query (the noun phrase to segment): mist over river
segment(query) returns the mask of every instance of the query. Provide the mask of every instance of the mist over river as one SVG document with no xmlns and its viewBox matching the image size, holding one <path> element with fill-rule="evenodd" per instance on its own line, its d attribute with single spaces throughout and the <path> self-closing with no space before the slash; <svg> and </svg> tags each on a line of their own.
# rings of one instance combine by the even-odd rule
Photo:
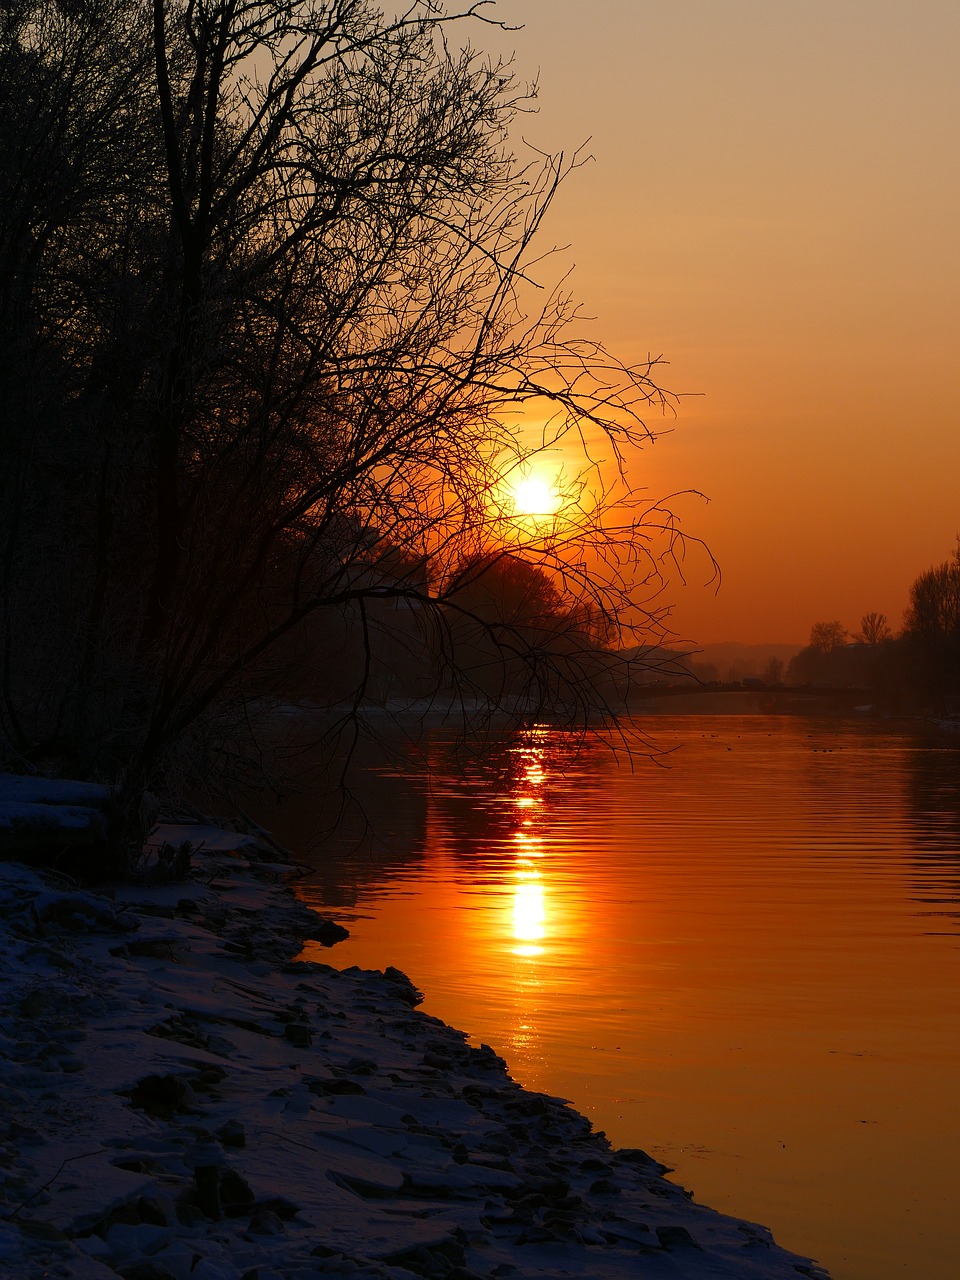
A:
<svg viewBox="0 0 960 1280">
<path fill-rule="evenodd" d="M 364 839 L 355 813 L 348 837 L 315 842 L 302 895 L 349 925 L 350 940 L 315 956 L 338 966 L 401 967 L 426 994 L 423 1008 L 495 1047 L 524 1085 L 568 1098 L 618 1145 L 641 1146 L 668 1164 L 702 1203 L 770 1226 L 781 1245 L 817 1257 L 838 1280 L 956 1280 L 955 1208 L 960 1201 L 960 744 L 893 723 L 793 717 L 684 715 L 643 721 L 662 754 L 628 760 L 546 728 L 495 736 L 456 759 L 449 731 L 424 729 L 417 747 L 371 759 L 354 780 L 354 795 L 380 840 Z M 318 800 L 307 791 L 266 818 L 279 838 L 302 854 L 316 835 Z"/>
</svg>

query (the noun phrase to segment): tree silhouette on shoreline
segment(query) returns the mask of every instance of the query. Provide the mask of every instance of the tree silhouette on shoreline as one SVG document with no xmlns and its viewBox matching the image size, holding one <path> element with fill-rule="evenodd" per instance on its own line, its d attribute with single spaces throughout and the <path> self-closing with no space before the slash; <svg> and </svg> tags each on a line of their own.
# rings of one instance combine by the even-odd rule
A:
<svg viewBox="0 0 960 1280">
<path fill-rule="evenodd" d="M 348 703 L 368 695 L 373 634 L 402 600 L 423 624 L 422 643 L 449 636 L 466 565 L 493 567 L 505 552 L 545 574 L 560 597 L 559 615 L 593 619 L 575 638 L 585 652 L 633 633 L 663 632 L 663 572 L 683 541 L 670 506 L 629 488 L 624 460 L 653 436 L 644 414 L 671 406 L 655 379 L 657 360 L 627 368 L 577 331 L 578 310 L 563 286 L 541 288 L 539 232 L 560 184 L 582 158 L 512 153 L 508 130 L 532 99 L 506 66 L 455 42 L 459 31 L 494 20 L 485 2 L 449 13 L 422 2 L 391 18 L 366 0 L 284 0 L 253 7 L 222 0 L 90 0 L 82 6 L 23 0 L 0 13 L 0 213 L 3 475 L 0 485 L 0 721 L 8 766 L 61 769 L 123 781 L 131 799 L 149 782 L 175 787 L 177 768 L 227 770 L 252 722 L 252 702 L 284 687 L 285 667 L 349 614 L 348 638 L 362 653 Z M 519 662 L 541 709 L 582 716 L 606 705 L 589 671 L 570 662 L 572 630 L 560 648 L 480 615 L 495 661 Z M 519 529 L 491 500 L 503 478 L 538 452 L 584 441 L 577 499 L 550 529 Z M 532 442 L 515 425 L 525 409 L 545 424 Z M 454 668 L 441 644 L 445 680 Z"/>
</svg>

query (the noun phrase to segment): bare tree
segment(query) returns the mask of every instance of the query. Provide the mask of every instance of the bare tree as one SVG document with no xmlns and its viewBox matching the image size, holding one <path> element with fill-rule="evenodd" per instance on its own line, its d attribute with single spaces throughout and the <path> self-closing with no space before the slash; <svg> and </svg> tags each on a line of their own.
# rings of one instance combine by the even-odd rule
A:
<svg viewBox="0 0 960 1280">
<path fill-rule="evenodd" d="M 576 307 L 562 290 L 538 286 L 536 238 L 559 184 L 579 159 L 511 153 L 507 129 L 529 100 L 506 66 L 454 45 L 455 32 L 488 19 L 485 2 L 448 15 L 426 0 L 386 18 L 367 0 L 283 0 L 247 7 L 230 0 L 152 0 L 145 31 L 140 7 L 112 0 L 59 10 L 51 0 L 23 0 L 34 17 L 7 40 L 7 54 L 41 71 L 36 92 L 45 105 L 43 146 L 64 117 L 67 188 L 86 155 L 90 176 L 50 221 L 51 235 L 31 251 L 44 286 L 20 308 L 17 333 L 78 386 L 58 400 L 78 489 L 74 546 L 51 618 L 66 675 L 41 716 L 8 646 L 7 735 L 26 756 L 44 739 L 74 745 L 96 702 L 100 726 L 85 768 L 126 771 L 132 789 L 154 774 L 203 720 L 281 682 L 274 665 L 326 617 L 350 613 L 366 652 L 351 695 L 357 703 L 370 691 L 370 629 L 398 599 L 433 619 L 423 637 L 447 635 L 466 573 L 483 575 L 508 554 L 546 575 L 563 628 L 567 670 L 574 641 L 586 654 L 630 631 L 663 629 L 662 567 L 682 546 L 671 507 L 631 492 L 623 463 L 651 434 L 642 414 L 670 403 L 654 380 L 656 361 L 626 368 L 575 331 Z M 560 519 L 531 529 L 505 515 L 494 499 L 505 473 L 566 440 L 587 442 L 582 474 Z M 32 553 L 44 503 L 29 518 L 5 523 L 10 584 L 7 635 L 18 629 L 37 559 Z M 510 633 L 478 614 L 541 688 L 558 651 L 516 625 Z M 97 87 L 72 89 L 58 49 L 97 48 Z M 117 167 L 108 124 L 119 112 L 140 138 L 136 162 Z M 532 445 L 512 425 L 526 407 L 548 422 Z M 588 681 L 566 683 L 560 704 L 593 698 Z M 46 474 L 46 509 L 59 502 L 58 485 Z M 611 464 L 605 472 L 592 460 L 599 441 Z M 101 205 L 110 211 L 93 232 L 89 222 Z M 45 23 L 61 36 L 40 40 Z"/>
<path fill-rule="evenodd" d="M 839 621 L 816 623 L 812 626 L 808 645 L 793 657 L 787 666 L 787 678 L 790 683 L 809 683 L 830 685 L 847 683 L 848 667 L 846 649 L 848 633 Z"/>
<path fill-rule="evenodd" d="M 61 749 L 78 730 L 91 739 L 109 737 L 116 706 L 106 690 L 117 683 L 125 621 L 116 612 L 118 561 L 128 570 L 143 543 L 140 519 L 122 520 L 135 505 L 144 444 L 131 408 L 148 356 L 150 262 L 145 259 L 157 189 L 148 112 L 149 63 L 143 21 L 125 0 L 102 0 L 88 10 L 26 0 L 0 9 L 0 481 L 0 725 L 7 753 L 22 761 Z"/>
<path fill-rule="evenodd" d="M 855 638 L 860 643 L 873 646 L 878 645 L 891 638 L 892 633 L 885 614 L 871 612 L 861 617 L 860 628 Z"/>
<path fill-rule="evenodd" d="M 938 695 L 960 691 L 960 537 L 949 560 L 922 573 L 913 584 L 910 591 L 910 601 L 904 617 L 904 642 L 913 665 L 915 682 L 925 690 Z"/>
<path fill-rule="evenodd" d="M 817 652 L 828 653 L 847 644 L 848 632 L 839 621 L 816 623 L 812 626 L 808 645 Z"/>
<path fill-rule="evenodd" d="M 784 673 L 784 663 L 781 658 L 774 656 L 769 659 L 764 668 L 763 675 L 764 682 L 771 685 L 779 685 L 783 679 Z"/>
</svg>

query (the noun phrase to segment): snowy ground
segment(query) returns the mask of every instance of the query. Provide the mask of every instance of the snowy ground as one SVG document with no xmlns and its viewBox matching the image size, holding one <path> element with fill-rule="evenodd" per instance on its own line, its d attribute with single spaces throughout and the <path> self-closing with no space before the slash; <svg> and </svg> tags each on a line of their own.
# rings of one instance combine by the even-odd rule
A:
<svg viewBox="0 0 960 1280">
<path fill-rule="evenodd" d="M 462 1034 L 415 1010 L 418 994 L 404 975 L 294 962 L 301 940 L 323 928 L 284 886 L 285 868 L 256 861 L 257 851 L 230 853 L 244 838 L 209 830 L 189 881 L 119 887 L 108 896 L 92 894 L 14 863 L 0 862 L 0 1274 L 12 1280 L 58 1277 L 99 1280 L 302 1280 L 316 1276 L 413 1278 L 536 1277 L 775 1280 L 826 1274 L 774 1245 L 768 1231 L 697 1206 L 640 1151 L 614 1150 L 561 1101 L 521 1090 L 491 1049 L 470 1047 Z M 204 831 L 161 831 L 170 840 Z"/>
</svg>

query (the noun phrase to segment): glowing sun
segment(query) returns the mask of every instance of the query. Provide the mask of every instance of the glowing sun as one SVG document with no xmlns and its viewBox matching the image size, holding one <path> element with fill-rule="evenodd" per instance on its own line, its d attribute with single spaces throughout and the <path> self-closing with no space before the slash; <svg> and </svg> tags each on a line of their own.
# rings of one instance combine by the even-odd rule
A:
<svg viewBox="0 0 960 1280">
<path fill-rule="evenodd" d="M 526 517 L 553 516 L 561 506 L 562 498 L 556 486 L 541 476 L 529 474 L 519 478 L 510 484 L 510 498 L 516 515 Z"/>
</svg>

